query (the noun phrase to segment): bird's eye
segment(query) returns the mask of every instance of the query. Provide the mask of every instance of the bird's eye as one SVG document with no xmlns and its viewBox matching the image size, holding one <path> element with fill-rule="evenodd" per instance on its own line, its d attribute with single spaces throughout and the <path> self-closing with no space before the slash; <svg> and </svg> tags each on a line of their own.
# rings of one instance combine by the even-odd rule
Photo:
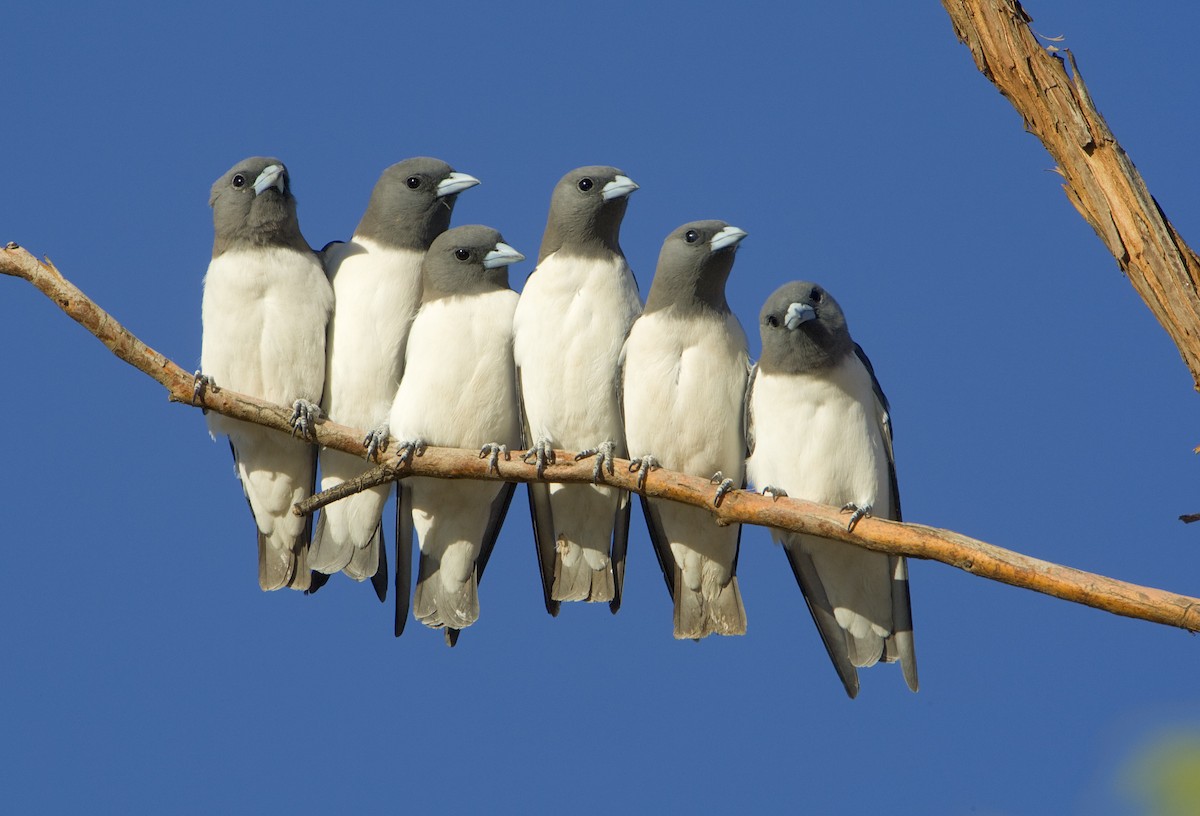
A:
<svg viewBox="0 0 1200 816">
<path fill-rule="evenodd" d="M 814 288 L 810 295 L 810 299 L 814 305 L 820 303 L 822 299 L 822 292 L 820 289 Z"/>
<path fill-rule="evenodd" d="M 590 191 L 594 185 L 593 179 L 585 177 L 578 182 L 578 187 L 581 191 L 586 192 Z"/>
<path fill-rule="evenodd" d="M 470 255 L 470 250 L 463 248 L 458 248 L 453 252 L 456 258 L 461 261 L 465 261 L 469 259 Z"/>
<path fill-rule="evenodd" d="M 244 187 L 246 183 L 246 179 L 244 175 L 239 173 L 234 176 L 232 180 L 232 183 L 235 188 L 239 188 Z"/>
<path fill-rule="evenodd" d="M 406 181 L 408 188 L 413 190 L 418 189 L 421 185 L 421 178 L 414 176 L 413 177 L 409 177 Z"/>
<path fill-rule="evenodd" d="M 687 243 L 696 243 L 699 239 L 699 233 L 695 230 L 688 230 L 685 235 L 685 239 Z"/>
<path fill-rule="evenodd" d="M 777 328 L 780 324 L 778 317 L 772 314 L 767 316 L 766 321 L 767 325 L 772 328 Z"/>
</svg>

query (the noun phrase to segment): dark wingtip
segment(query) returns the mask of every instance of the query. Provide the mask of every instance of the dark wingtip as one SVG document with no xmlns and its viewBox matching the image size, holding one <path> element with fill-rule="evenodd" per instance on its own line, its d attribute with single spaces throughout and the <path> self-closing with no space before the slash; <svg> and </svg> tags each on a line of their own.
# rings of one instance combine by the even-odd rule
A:
<svg viewBox="0 0 1200 816">
<path fill-rule="evenodd" d="M 621 601 L 619 597 L 609 602 L 609 608 L 611 614 L 615 615 L 620 611 Z"/>
<path fill-rule="evenodd" d="M 453 648 L 457 643 L 460 631 L 461 630 L 450 628 L 445 628 L 444 633 L 445 641 L 447 646 Z"/>
<path fill-rule="evenodd" d="M 557 617 L 559 613 L 561 606 L 559 601 L 551 600 L 546 600 L 546 609 L 549 615 L 553 617 Z"/>
<path fill-rule="evenodd" d="M 389 580 L 389 573 L 386 555 L 386 547 L 381 543 L 379 549 L 379 563 L 375 574 L 371 577 L 370 581 L 374 589 L 376 596 L 381 603 L 386 602 Z"/>
<path fill-rule="evenodd" d="M 309 588 L 304 591 L 304 595 L 313 595 L 330 580 L 330 575 L 316 571 L 311 571 L 310 584 Z"/>
</svg>

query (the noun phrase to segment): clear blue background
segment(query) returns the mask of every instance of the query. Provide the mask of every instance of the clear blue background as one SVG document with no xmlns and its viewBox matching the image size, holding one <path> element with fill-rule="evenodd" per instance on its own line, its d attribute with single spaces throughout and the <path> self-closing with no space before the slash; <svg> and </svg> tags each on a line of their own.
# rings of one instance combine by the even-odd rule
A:
<svg viewBox="0 0 1200 816">
<path fill-rule="evenodd" d="M 304 234 L 314 246 L 350 236 L 380 169 L 410 155 L 437 155 L 484 182 L 459 200 L 456 223 L 488 222 L 535 258 L 554 181 L 578 164 L 613 163 L 637 180 L 621 240 L 645 293 L 663 236 L 686 220 L 718 217 L 748 230 L 728 290 L 757 352 L 756 314 L 765 296 L 790 278 L 818 279 L 841 300 L 893 403 L 905 515 L 1047 559 L 1150 585 L 1200 595 L 1200 530 L 1176 519 L 1200 510 L 1197 397 L 1176 349 L 1063 194 L 1052 161 L 1006 101 L 977 72 L 938 2 L 915 3 L 393 4 L 389 7 L 213 4 L 182 11 L 159 4 L 19 5 L 6 10 L 0 64 L 0 237 L 51 257 L 69 278 L 149 344 L 188 368 L 199 362 L 201 282 L 212 246 L 208 186 L 235 161 L 255 153 L 281 156 L 291 169 Z M 637 515 L 623 611 L 569 604 L 557 620 L 544 614 L 523 492 L 517 496 L 482 589 L 483 616 L 453 651 L 418 624 L 394 641 L 390 613 L 366 588 L 338 578 L 316 597 L 257 590 L 253 528 L 225 444 L 210 441 L 199 411 L 168 403 L 160 386 L 118 361 L 26 283 L 0 280 L 0 422 L 4 423 L 0 791 L 10 812 L 425 811 L 702 812 L 1141 813 L 1124 769 L 1164 732 L 1200 724 L 1197 641 L 1182 631 L 1111 616 L 922 561 L 911 566 L 922 691 L 908 693 L 894 665 L 865 670 L 859 700 L 845 698 L 783 558 L 763 529 L 747 528 L 739 568 L 750 623 L 747 637 L 674 642 L 670 605 Z M 1035 31 L 1065 36 L 1103 113 L 1179 231 L 1200 245 L 1197 4 L 1030 0 Z M 518 288 L 533 264 L 512 268 Z"/>
</svg>

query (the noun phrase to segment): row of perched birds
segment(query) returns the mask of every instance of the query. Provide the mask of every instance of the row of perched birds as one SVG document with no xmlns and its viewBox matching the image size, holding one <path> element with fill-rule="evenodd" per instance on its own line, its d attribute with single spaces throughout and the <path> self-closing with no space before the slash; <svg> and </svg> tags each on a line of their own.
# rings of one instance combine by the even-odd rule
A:
<svg viewBox="0 0 1200 816">
<path fill-rule="evenodd" d="M 621 602 L 631 505 L 629 492 L 603 484 L 602 470 L 619 456 L 643 472 L 659 467 L 705 477 L 721 473 L 723 491 L 750 483 L 766 492 L 845 507 L 852 525 L 866 513 L 900 519 L 887 401 L 837 302 L 818 284 L 791 281 L 772 294 L 761 311 L 762 357 L 752 368 L 745 333 L 728 306 L 724 289 L 745 231 L 715 219 L 686 223 L 666 237 L 645 306 L 618 241 L 634 181 L 614 167 L 590 166 L 572 170 L 555 185 L 537 264 L 519 295 L 509 287 L 508 265 L 525 257 L 485 225 L 449 227 L 456 198 L 479 181 L 431 157 L 405 160 L 383 171 L 353 237 L 313 252 L 301 233 L 287 169 L 274 157 L 240 161 L 211 187 L 216 240 L 204 284 L 202 356 L 197 388 L 213 383 L 294 408 L 293 424 L 304 431 L 320 416 L 369 430 L 362 457 L 315 446 L 300 438 L 210 413 L 210 432 L 228 435 L 242 486 L 257 524 L 260 586 L 314 591 L 339 570 L 356 581 L 371 580 L 383 601 L 388 581 L 382 515 L 390 486 L 378 486 L 325 507 L 315 527 L 290 509 L 314 491 L 319 456 L 322 490 L 362 474 L 393 439 L 398 456 L 419 456 L 425 445 L 520 450 L 542 471 L 559 449 L 595 457 L 596 484 L 530 484 L 528 492 L 546 607 L 553 616 L 563 601 Z M 444 629 L 450 645 L 479 615 L 478 586 L 516 487 L 510 483 L 413 477 L 397 483 L 395 633 L 401 634 L 408 612 L 413 531 L 421 551 L 411 610 L 423 624 Z M 898 660 L 909 687 L 918 689 L 905 559 L 807 535 L 775 530 L 833 662 L 850 696 L 858 692 L 857 668 Z M 740 526 L 718 526 L 705 509 L 642 497 L 649 534 L 673 602 L 676 638 L 744 634 L 746 617 L 736 574 Z"/>
</svg>

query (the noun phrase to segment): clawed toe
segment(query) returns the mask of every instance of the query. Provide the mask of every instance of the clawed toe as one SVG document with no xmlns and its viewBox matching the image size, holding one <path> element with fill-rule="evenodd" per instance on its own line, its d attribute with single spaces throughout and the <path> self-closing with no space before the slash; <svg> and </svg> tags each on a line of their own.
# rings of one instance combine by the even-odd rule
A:
<svg viewBox="0 0 1200 816">
<path fill-rule="evenodd" d="M 511 459 L 510 451 L 507 445 L 495 443 L 487 443 L 480 450 L 479 458 L 488 458 L 488 467 L 489 471 L 499 474 L 498 467 L 498 460 L 500 455 L 503 455 L 506 461 Z"/>
<path fill-rule="evenodd" d="M 200 400 L 206 391 L 211 391 L 216 394 L 219 390 L 212 378 L 204 374 L 198 369 L 194 373 L 192 404 L 194 407 Z"/>
<path fill-rule="evenodd" d="M 614 474 L 614 456 L 615 444 L 611 441 L 607 441 L 594 448 L 589 448 L 577 454 L 574 460 L 579 461 L 593 456 L 597 458 L 594 464 L 592 482 L 598 484 L 603 481 L 603 473 L 606 468 L 610 476 Z"/>
<path fill-rule="evenodd" d="M 385 425 L 370 431 L 363 439 L 363 444 L 366 449 L 366 459 L 371 460 L 376 459 L 378 454 L 386 452 L 388 445 L 389 435 L 389 431 Z"/>
<path fill-rule="evenodd" d="M 847 531 L 852 532 L 859 521 L 863 518 L 871 515 L 873 507 L 869 504 L 860 507 L 856 503 L 851 502 L 846 504 L 841 508 L 841 512 L 851 512 L 852 514 L 847 524 Z"/>
<path fill-rule="evenodd" d="M 400 466 L 410 466 L 414 458 L 424 455 L 427 446 L 423 439 L 418 438 L 414 440 L 406 441 L 399 443 L 397 450 L 397 458 Z"/>
<path fill-rule="evenodd" d="M 763 496 L 770 495 L 775 502 L 782 497 L 788 497 L 788 493 L 781 488 L 771 485 L 767 485 L 762 488 L 761 492 Z"/>
<path fill-rule="evenodd" d="M 640 458 L 631 461 L 629 467 L 629 472 L 638 472 L 637 487 L 638 491 L 643 490 L 647 474 L 652 470 L 657 469 L 661 466 L 657 459 L 649 454 Z"/>
<path fill-rule="evenodd" d="M 293 437 L 298 433 L 305 439 L 315 439 L 315 424 L 322 414 L 318 405 L 303 399 L 296 399 L 292 405 L 293 410 L 289 422 L 292 428 Z"/>
<path fill-rule="evenodd" d="M 539 479 L 543 477 L 547 465 L 555 464 L 555 453 L 548 440 L 540 439 L 522 456 L 522 461 L 528 464 L 536 463 L 536 472 Z"/>
<path fill-rule="evenodd" d="M 719 507 L 725 496 L 734 489 L 734 480 L 724 477 L 722 471 L 718 471 L 710 478 L 710 484 L 718 485 L 714 498 L 714 506 Z"/>
</svg>

